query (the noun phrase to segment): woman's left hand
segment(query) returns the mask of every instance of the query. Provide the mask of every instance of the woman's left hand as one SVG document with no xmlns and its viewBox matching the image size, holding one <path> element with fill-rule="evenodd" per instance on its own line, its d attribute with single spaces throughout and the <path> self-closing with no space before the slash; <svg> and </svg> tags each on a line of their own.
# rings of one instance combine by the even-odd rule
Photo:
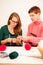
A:
<svg viewBox="0 0 43 65">
<path fill-rule="evenodd" d="M 12 43 L 16 43 L 16 38 L 12 38 Z"/>
<path fill-rule="evenodd" d="M 18 37 L 16 40 L 16 44 L 19 45 L 21 44 L 21 41 Z"/>
</svg>

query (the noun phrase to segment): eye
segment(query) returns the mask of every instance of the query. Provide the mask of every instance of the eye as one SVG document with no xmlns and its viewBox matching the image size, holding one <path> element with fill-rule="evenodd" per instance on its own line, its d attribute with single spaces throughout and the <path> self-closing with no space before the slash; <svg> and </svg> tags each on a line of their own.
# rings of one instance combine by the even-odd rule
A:
<svg viewBox="0 0 43 65">
<path fill-rule="evenodd" d="M 18 23 L 17 21 L 10 20 L 13 21 L 11 22 Z"/>
</svg>

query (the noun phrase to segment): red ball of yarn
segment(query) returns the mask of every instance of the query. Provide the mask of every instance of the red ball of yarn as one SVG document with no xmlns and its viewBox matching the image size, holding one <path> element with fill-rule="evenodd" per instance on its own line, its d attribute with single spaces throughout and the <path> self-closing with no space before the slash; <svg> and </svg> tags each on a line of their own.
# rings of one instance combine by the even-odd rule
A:
<svg viewBox="0 0 43 65">
<path fill-rule="evenodd" d="M 6 45 L 0 45 L 0 51 L 5 51 L 6 49 Z"/>
<path fill-rule="evenodd" d="M 28 50 L 32 49 L 31 48 L 31 45 L 28 43 L 25 44 L 25 49 Z"/>
</svg>

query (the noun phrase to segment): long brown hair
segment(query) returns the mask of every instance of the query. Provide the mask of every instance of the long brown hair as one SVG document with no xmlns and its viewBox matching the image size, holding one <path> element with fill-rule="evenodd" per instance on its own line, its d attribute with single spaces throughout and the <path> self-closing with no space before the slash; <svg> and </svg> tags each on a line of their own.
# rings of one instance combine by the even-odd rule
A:
<svg viewBox="0 0 43 65">
<path fill-rule="evenodd" d="M 14 29 L 14 33 L 18 35 L 20 33 L 21 29 L 21 23 L 20 16 L 15 12 L 13 12 L 10 16 L 8 20 L 8 25 L 10 25 L 10 19 L 11 21 L 14 16 L 17 18 L 18 22 L 18 23 Z"/>
</svg>

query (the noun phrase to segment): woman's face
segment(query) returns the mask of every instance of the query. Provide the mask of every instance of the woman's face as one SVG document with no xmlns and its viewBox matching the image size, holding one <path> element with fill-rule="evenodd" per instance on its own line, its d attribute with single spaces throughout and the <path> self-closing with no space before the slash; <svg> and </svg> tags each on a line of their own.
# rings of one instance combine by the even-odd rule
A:
<svg viewBox="0 0 43 65">
<path fill-rule="evenodd" d="M 14 27 L 18 24 L 18 19 L 14 16 L 13 16 L 10 23 L 11 26 Z"/>
</svg>

